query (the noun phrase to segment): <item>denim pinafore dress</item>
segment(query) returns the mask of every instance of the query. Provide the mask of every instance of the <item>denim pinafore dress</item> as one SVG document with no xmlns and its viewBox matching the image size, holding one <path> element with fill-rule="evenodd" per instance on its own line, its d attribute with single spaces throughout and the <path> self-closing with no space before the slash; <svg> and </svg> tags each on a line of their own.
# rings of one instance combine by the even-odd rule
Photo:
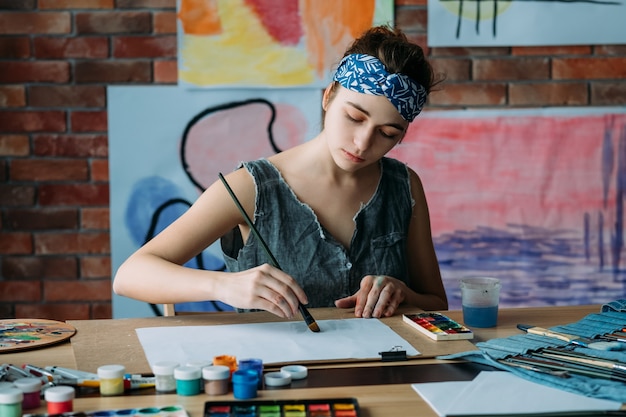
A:
<svg viewBox="0 0 626 417">
<path fill-rule="evenodd" d="M 409 284 L 406 241 L 414 201 L 411 196 L 409 174 L 405 164 L 389 157 L 380 160 L 381 176 L 377 189 L 371 199 L 361 207 L 354 217 L 356 226 L 350 247 L 346 248 L 340 243 L 320 224 L 314 211 L 306 204 L 300 201 L 273 164 L 266 159 L 244 162 L 243 166 L 252 175 L 256 188 L 256 204 L 253 222 L 283 270 L 294 278 L 308 295 L 309 307 L 333 307 L 335 300 L 354 294 L 359 288 L 361 279 L 366 275 L 388 275 Z M 238 226 L 221 238 L 221 246 L 228 271 L 235 272 L 249 269 L 270 262 L 262 246 L 251 233 L 244 246 Z"/>
</svg>

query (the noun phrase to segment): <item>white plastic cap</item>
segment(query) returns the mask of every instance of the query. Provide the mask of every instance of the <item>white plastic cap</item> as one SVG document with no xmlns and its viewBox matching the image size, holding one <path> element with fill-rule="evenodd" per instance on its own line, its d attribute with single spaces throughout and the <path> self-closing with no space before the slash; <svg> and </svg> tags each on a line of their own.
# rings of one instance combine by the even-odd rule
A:
<svg viewBox="0 0 626 417">
<path fill-rule="evenodd" d="M 125 367 L 122 365 L 103 365 L 98 368 L 97 371 L 99 378 L 104 379 L 112 379 L 123 378 L 126 371 Z"/>
<path fill-rule="evenodd" d="M 22 391 L 16 388 L 2 388 L 0 391 L 0 404 L 12 404 L 21 403 L 23 400 L 23 395 Z"/>
<path fill-rule="evenodd" d="M 179 363 L 172 361 L 161 361 L 153 364 L 152 367 L 153 373 L 156 375 L 173 375 L 174 371 L 179 365 Z"/>
<path fill-rule="evenodd" d="M 226 379 L 230 377 L 230 368 L 226 366 L 220 365 L 213 365 L 211 366 L 207 366 L 202 369 L 202 374 L 204 379 L 211 380 L 221 380 Z"/>
<path fill-rule="evenodd" d="M 199 367 L 189 366 L 179 366 L 174 371 L 174 375 L 175 379 L 184 380 L 192 380 L 201 378 L 201 370 Z"/>
<path fill-rule="evenodd" d="M 44 393 L 45 400 L 51 402 L 66 402 L 74 399 L 75 395 L 75 391 L 74 387 L 68 386 L 57 386 L 46 389 Z"/>
<path fill-rule="evenodd" d="M 39 392 L 42 386 L 42 382 L 39 378 L 30 377 L 17 379 L 12 383 L 24 393 L 28 393 Z"/>
</svg>

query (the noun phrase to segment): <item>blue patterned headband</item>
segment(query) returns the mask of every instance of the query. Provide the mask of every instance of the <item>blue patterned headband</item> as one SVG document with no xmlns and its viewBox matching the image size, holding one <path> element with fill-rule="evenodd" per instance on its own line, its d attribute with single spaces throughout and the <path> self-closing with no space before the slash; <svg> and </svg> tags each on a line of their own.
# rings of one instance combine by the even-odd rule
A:
<svg viewBox="0 0 626 417">
<path fill-rule="evenodd" d="M 421 111 L 426 101 L 427 93 L 424 87 L 405 75 L 400 73 L 390 74 L 380 60 L 375 57 L 364 54 L 350 54 L 343 58 L 336 71 L 333 79 L 345 88 L 356 92 L 379 96 L 385 96 L 398 111 L 403 118 L 409 122 L 413 121 Z"/>
</svg>

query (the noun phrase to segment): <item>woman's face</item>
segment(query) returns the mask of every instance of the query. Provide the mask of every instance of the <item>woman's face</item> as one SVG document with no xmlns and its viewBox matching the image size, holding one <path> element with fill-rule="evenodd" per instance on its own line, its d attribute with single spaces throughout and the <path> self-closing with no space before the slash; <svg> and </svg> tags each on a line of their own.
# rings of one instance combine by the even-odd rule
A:
<svg viewBox="0 0 626 417">
<path fill-rule="evenodd" d="M 408 127 L 408 122 L 403 119 L 395 107 L 383 96 L 377 96 L 360 93 L 349 90 L 337 85 L 334 92 L 328 87 L 324 93 L 323 106 L 325 111 L 324 130 L 331 153 L 339 166 L 349 171 L 355 171 L 376 162 L 394 147 L 404 136 Z"/>
</svg>

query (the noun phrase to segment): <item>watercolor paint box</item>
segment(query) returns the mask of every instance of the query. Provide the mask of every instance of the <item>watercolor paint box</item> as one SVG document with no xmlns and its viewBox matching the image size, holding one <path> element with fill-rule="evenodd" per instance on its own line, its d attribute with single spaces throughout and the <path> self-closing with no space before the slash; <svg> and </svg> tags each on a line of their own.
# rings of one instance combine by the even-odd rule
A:
<svg viewBox="0 0 626 417">
<path fill-rule="evenodd" d="M 406 314 L 403 315 L 403 321 L 427 336 L 436 341 L 445 340 L 450 340 L 473 339 L 473 333 L 470 329 L 442 314 L 437 312 L 422 312 L 424 313 Z"/>
<path fill-rule="evenodd" d="M 77 411 L 58 414 L 24 414 L 24 417 L 189 417 L 189 415 L 183 407 L 179 405 L 173 405 L 175 406 L 159 407 L 131 408 L 111 410 L 104 410 L 84 412 L 77 412 Z"/>
<path fill-rule="evenodd" d="M 270 400 L 248 401 L 211 401 L 205 403 L 204 413 L 204 417 L 360 417 L 358 401 L 354 398 L 335 398 L 333 399 L 297 400 Z"/>
</svg>

